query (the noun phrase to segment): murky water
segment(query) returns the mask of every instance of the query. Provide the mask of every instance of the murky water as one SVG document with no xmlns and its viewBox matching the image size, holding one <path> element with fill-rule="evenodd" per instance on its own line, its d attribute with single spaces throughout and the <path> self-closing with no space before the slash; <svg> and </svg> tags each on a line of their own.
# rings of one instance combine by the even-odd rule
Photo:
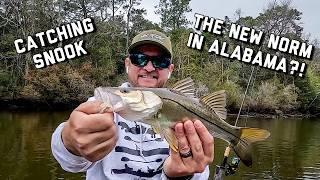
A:
<svg viewBox="0 0 320 180">
<path fill-rule="evenodd" d="M 247 123 L 247 126 L 258 127 L 267 129 L 271 132 L 271 136 L 267 141 L 256 143 L 253 150 L 253 159 L 254 163 L 252 168 L 248 168 L 241 164 L 236 174 L 232 176 L 225 177 L 225 179 L 320 179 L 320 119 L 249 119 L 248 121 L 241 119 L 240 124 Z M 70 112 L 45 112 L 25 113 L 0 112 L 0 179 L 9 180 L 19 180 L 23 179 L 30 180 L 39 179 L 43 180 L 50 179 L 85 179 L 85 175 L 80 173 L 76 174 L 69 173 L 62 170 L 51 154 L 50 143 L 51 135 L 55 128 L 63 121 L 68 118 Z M 211 167 L 211 177 L 214 175 L 215 164 L 220 164 L 226 144 L 225 142 L 215 139 L 215 160 Z"/>
</svg>

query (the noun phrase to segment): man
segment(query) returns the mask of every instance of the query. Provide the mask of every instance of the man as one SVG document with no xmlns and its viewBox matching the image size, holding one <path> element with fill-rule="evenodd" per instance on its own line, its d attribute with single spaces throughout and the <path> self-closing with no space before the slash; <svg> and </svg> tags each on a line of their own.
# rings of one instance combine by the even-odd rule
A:
<svg viewBox="0 0 320 180">
<path fill-rule="evenodd" d="M 88 102 L 83 103 L 76 108 L 71 114 L 67 122 L 62 123 L 54 132 L 52 138 L 52 151 L 54 156 L 65 171 L 76 172 L 87 171 L 87 179 L 97 180 L 108 179 L 115 180 L 124 179 L 207 179 L 209 175 L 209 171 L 208 164 L 213 161 L 213 138 L 204 125 L 198 120 L 192 121 L 186 117 L 182 123 L 175 124 L 175 134 L 178 140 L 179 153 L 169 149 L 168 144 L 146 124 L 126 120 L 115 113 L 107 113 L 99 114 L 101 102 L 94 101 L 94 98 L 89 98 Z M 129 55 L 125 60 L 126 71 L 128 75 L 128 83 L 125 83 L 121 86 L 146 87 L 163 87 L 167 80 L 169 79 L 174 67 L 171 60 L 172 56 L 172 52 L 170 39 L 162 33 L 154 30 L 148 30 L 137 35 L 133 40 L 129 50 Z"/>
</svg>

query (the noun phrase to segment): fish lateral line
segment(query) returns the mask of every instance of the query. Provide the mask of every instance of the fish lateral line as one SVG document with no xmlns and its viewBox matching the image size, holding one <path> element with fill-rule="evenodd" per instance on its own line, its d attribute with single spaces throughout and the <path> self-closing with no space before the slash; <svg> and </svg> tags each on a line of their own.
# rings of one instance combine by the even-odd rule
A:
<svg viewBox="0 0 320 180">
<path fill-rule="evenodd" d="M 181 106 L 189 112 L 199 117 L 210 124 L 230 134 L 236 138 L 234 139 L 238 139 L 239 141 L 240 137 L 237 136 L 225 129 L 219 126 L 213 122 L 208 120 L 202 116 L 193 111 L 192 111 L 188 108 L 182 104 L 169 98 L 163 98 L 161 99 L 168 100 L 177 104 Z M 229 125 L 231 126 L 230 123 Z"/>
</svg>

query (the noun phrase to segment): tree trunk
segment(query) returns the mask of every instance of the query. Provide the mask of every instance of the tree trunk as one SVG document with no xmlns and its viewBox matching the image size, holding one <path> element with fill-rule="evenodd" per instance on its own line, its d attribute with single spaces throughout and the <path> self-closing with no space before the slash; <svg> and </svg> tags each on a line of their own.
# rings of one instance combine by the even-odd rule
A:
<svg viewBox="0 0 320 180">
<path fill-rule="evenodd" d="M 129 6 L 127 16 L 126 32 L 127 33 L 126 38 L 126 51 L 128 51 L 129 41 L 129 36 L 130 32 L 129 28 L 130 18 L 130 14 L 131 10 L 133 3 L 132 5 L 132 0 L 129 0 Z"/>
<path fill-rule="evenodd" d="M 83 13 L 84 18 L 87 18 L 87 11 L 84 0 L 81 1 L 81 6 Z"/>
<path fill-rule="evenodd" d="M 114 23 L 115 17 L 114 19 L 115 15 L 115 4 L 114 0 L 112 0 L 112 20 Z"/>
</svg>

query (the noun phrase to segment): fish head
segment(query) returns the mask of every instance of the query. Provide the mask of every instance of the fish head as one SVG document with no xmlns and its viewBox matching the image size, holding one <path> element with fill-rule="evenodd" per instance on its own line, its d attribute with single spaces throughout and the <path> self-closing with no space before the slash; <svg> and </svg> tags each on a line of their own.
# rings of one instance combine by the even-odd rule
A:
<svg viewBox="0 0 320 180">
<path fill-rule="evenodd" d="M 99 87 L 94 90 L 94 95 L 95 99 L 101 101 L 105 104 L 110 107 L 112 107 L 113 111 L 117 112 L 125 108 L 126 106 L 126 105 L 120 96 L 116 94 L 111 90 L 109 88 L 105 88 Z"/>
<path fill-rule="evenodd" d="M 162 102 L 161 98 L 151 91 L 131 88 L 123 88 L 104 88 L 104 90 L 100 92 L 100 97 L 106 97 L 105 99 L 109 98 L 112 104 L 118 104 L 122 107 L 115 110 L 119 115 L 128 120 L 140 121 L 146 118 L 149 118 L 156 114 L 162 106 Z"/>
</svg>

